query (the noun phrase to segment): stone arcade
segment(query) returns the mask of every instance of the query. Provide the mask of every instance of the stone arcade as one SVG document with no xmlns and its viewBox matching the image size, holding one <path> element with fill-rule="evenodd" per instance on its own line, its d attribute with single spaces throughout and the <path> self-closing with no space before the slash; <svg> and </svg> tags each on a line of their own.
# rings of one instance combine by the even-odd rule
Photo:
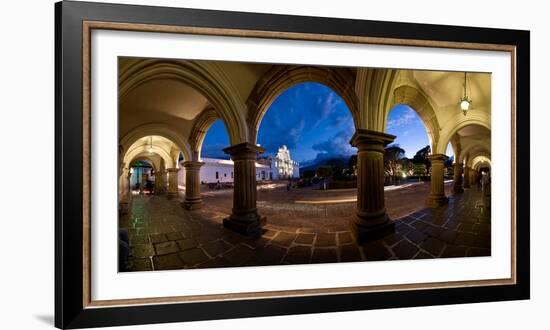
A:
<svg viewBox="0 0 550 330">
<path fill-rule="evenodd" d="M 316 82 L 328 86 L 344 100 L 353 118 L 356 131 L 350 143 L 358 149 L 358 182 L 356 219 L 349 224 L 358 241 L 367 242 L 394 232 L 393 222 L 387 215 L 384 203 L 383 148 L 395 138 L 385 133 L 386 123 L 389 112 L 397 104 L 406 104 L 418 113 L 426 128 L 431 146 L 431 192 L 426 198 L 426 206 L 437 208 L 447 203 L 443 183 L 445 152 L 448 142 L 452 145 L 456 162 L 454 169 L 455 181 L 454 193 L 458 194 L 471 187 L 480 169 L 491 166 L 490 130 L 491 126 L 491 84 L 489 75 L 470 73 L 471 98 L 475 100 L 476 108 L 465 115 L 457 107 L 463 88 L 463 73 L 383 69 L 257 64 L 230 62 L 124 58 L 119 61 L 120 146 L 119 201 L 123 210 L 132 199 L 129 193 L 130 165 L 137 160 L 148 160 L 153 166 L 159 193 L 165 193 L 170 198 L 178 198 L 178 186 L 185 186 L 185 196 L 180 205 L 192 211 L 202 205 L 200 186 L 203 177 L 202 172 L 211 160 L 201 158 L 202 143 L 209 127 L 218 119 L 222 120 L 228 132 L 231 145 L 223 149 L 233 162 L 232 176 L 224 172 L 223 180 L 233 180 L 233 205 L 230 216 L 223 221 L 227 229 L 246 235 L 257 236 L 268 219 L 259 214 L 256 203 L 257 181 L 265 179 L 258 168 L 273 168 L 271 180 L 298 176 L 296 163 L 291 160 L 286 147 L 281 148 L 278 155 L 269 161 L 257 159 L 264 149 L 257 144 L 258 130 L 263 117 L 273 100 L 285 89 L 302 82 Z M 180 152 L 183 156 L 183 162 L 179 162 Z"/>
</svg>

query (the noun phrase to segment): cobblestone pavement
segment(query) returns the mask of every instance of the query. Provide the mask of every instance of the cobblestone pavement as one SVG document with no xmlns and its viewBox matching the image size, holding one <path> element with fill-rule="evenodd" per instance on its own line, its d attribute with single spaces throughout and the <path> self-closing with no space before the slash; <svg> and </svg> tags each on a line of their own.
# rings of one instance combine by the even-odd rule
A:
<svg viewBox="0 0 550 330">
<path fill-rule="evenodd" d="M 356 243 L 349 230 L 349 223 L 356 203 L 316 204 L 302 204 L 289 200 L 274 202 L 260 192 L 259 213 L 267 216 L 268 221 L 262 236 L 253 240 L 234 233 L 222 227 L 222 219 L 228 215 L 223 209 L 232 195 L 222 194 L 205 195 L 205 208 L 190 212 L 180 207 L 178 199 L 168 200 L 163 196 L 135 196 L 129 214 L 119 219 L 120 228 L 128 229 L 131 249 L 130 270 L 134 271 L 243 266 L 388 260 L 483 256 L 489 256 L 491 244 L 490 229 L 490 213 L 482 204 L 480 192 L 472 188 L 457 196 L 450 196 L 449 205 L 436 209 L 425 209 L 416 204 L 408 207 L 413 213 L 396 219 L 396 233 L 379 240 L 362 245 Z M 428 195 L 420 191 L 426 188 L 420 185 L 407 190 L 386 192 L 389 215 L 395 212 L 390 205 L 408 205 L 407 200 L 418 198 L 419 193 L 422 200 Z M 398 208 L 400 214 L 407 211 L 402 207 Z"/>
</svg>

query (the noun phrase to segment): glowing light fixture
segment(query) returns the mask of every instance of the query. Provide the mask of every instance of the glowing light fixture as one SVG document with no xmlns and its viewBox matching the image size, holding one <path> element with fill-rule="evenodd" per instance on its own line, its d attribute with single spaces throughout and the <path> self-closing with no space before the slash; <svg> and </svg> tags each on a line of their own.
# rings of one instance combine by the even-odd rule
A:
<svg viewBox="0 0 550 330">
<path fill-rule="evenodd" d="M 460 107 L 464 115 L 465 116 L 470 109 L 472 102 L 468 97 L 466 92 L 467 86 L 467 74 L 468 73 L 464 72 L 464 91 L 463 96 L 460 100 Z"/>
</svg>

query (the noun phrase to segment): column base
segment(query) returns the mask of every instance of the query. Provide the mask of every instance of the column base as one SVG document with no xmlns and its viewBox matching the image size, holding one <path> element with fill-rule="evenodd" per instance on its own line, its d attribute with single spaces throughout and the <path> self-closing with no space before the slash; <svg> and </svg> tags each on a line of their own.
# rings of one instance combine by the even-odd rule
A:
<svg viewBox="0 0 550 330">
<path fill-rule="evenodd" d="M 200 199 L 196 200 L 185 200 L 180 204 L 181 206 L 182 207 L 187 210 L 194 210 L 201 209 L 204 205 L 203 201 Z"/>
<path fill-rule="evenodd" d="M 254 237 L 262 235 L 262 228 L 266 221 L 266 217 L 257 214 L 239 215 L 232 214 L 227 218 L 224 219 L 223 222 L 224 227 L 228 229 L 238 233 L 242 235 Z"/>
<path fill-rule="evenodd" d="M 169 191 L 166 195 L 168 199 L 172 199 L 177 197 L 177 193 L 170 192 Z"/>
<path fill-rule="evenodd" d="M 351 221 L 350 228 L 351 226 L 351 231 L 358 243 L 358 244 L 362 244 L 366 243 L 383 238 L 394 233 L 395 233 L 395 223 L 389 219 L 389 218 L 384 212 L 383 219 L 378 220 L 379 223 L 372 225 L 358 217 L 355 220 Z"/>
<path fill-rule="evenodd" d="M 430 196 L 426 201 L 426 206 L 430 208 L 436 208 L 447 204 L 448 202 L 448 197 L 447 197 L 444 195 L 440 196 Z"/>
</svg>

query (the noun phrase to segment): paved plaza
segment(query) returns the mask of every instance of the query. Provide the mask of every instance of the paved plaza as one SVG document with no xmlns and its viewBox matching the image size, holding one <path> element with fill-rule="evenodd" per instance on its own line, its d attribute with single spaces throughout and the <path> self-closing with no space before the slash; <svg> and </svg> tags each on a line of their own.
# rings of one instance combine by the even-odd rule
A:
<svg viewBox="0 0 550 330">
<path fill-rule="evenodd" d="M 242 266 L 367 261 L 485 256 L 490 256 L 490 212 L 483 204 L 480 191 L 476 188 L 466 189 L 463 194 L 451 195 L 451 184 L 444 186 L 450 201 L 448 205 L 435 209 L 424 208 L 424 202 L 429 192 L 429 182 L 386 188 L 385 197 L 388 215 L 396 222 L 396 232 L 382 239 L 361 245 L 357 244 L 349 230 L 349 224 L 356 210 L 355 190 L 323 191 L 313 190 L 305 191 L 295 190 L 287 191 L 282 187 L 271 189 L 260 189 L 257 203 L 260 214 L 267 216 L 267 224 L 261 237 L 253 239 L 231 232 L 223 227 L 222 220 L 229 215 L 232 204 L 232 190 L 203 190 L 204 208 L 189 212 L 180 206 L 180 199 L 168 199 L 164 196 L 134 196 L 129 214 L 120 218 L 120 228 L 128 229 L 131 251 L 130 270 L 135 271 Z"/>
</svg>

